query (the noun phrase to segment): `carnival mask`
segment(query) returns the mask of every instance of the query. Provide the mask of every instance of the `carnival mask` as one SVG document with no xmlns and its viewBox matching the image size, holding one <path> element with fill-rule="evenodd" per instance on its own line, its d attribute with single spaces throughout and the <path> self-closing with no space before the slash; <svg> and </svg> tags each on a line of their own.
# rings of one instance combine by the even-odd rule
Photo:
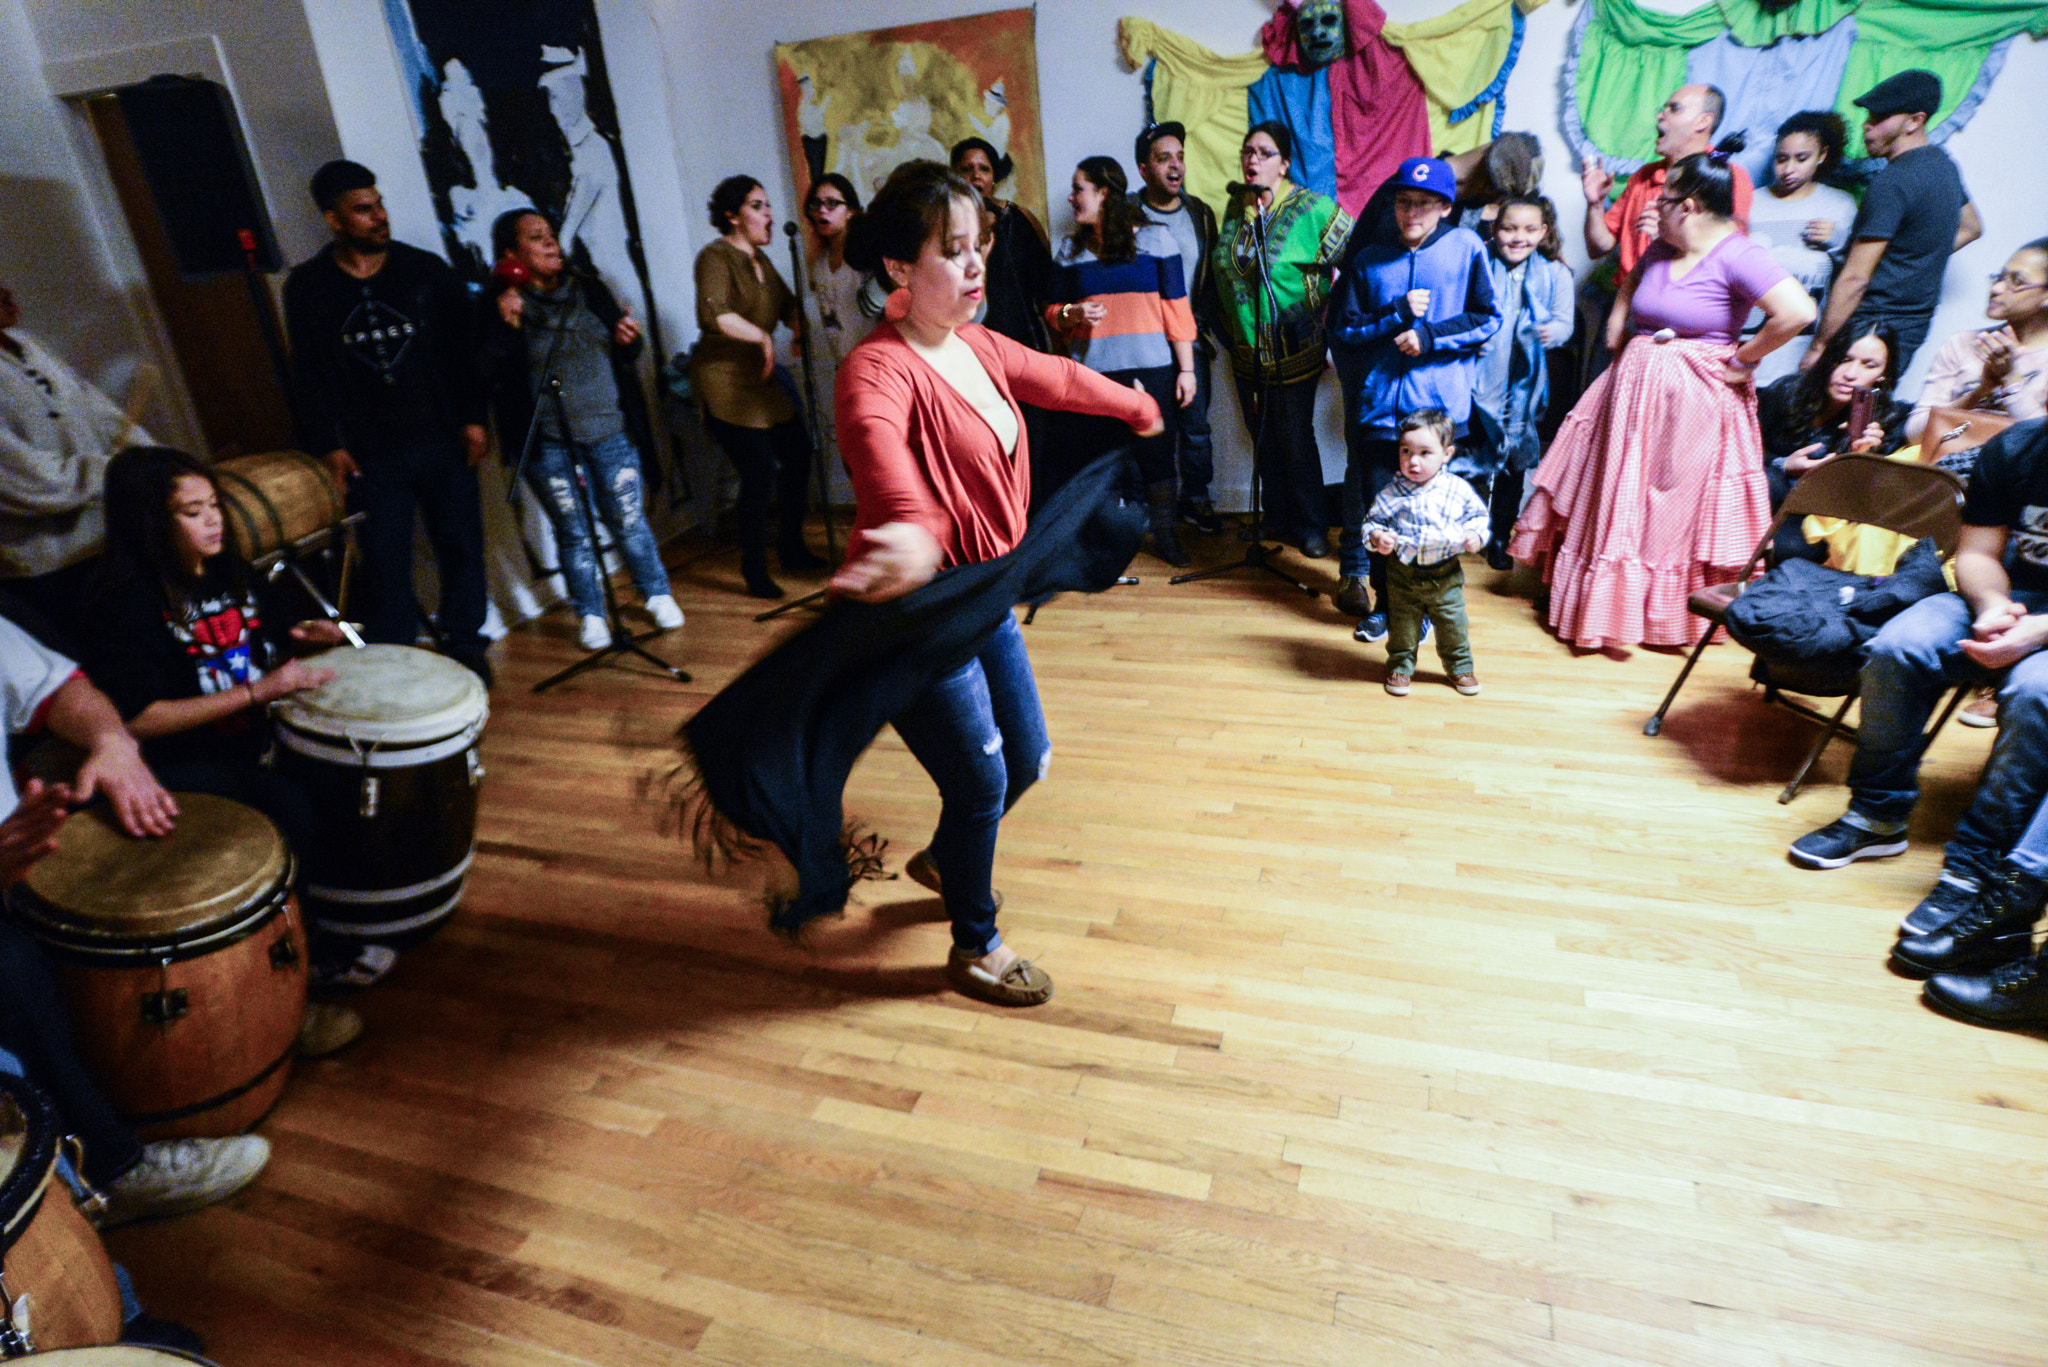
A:
<svg viewBox="0 0 2048 1367">
<path fill-rule="evenodd" d="M 1296 14 L 1296 39 L 1304 64 L 1324 66 L 1342 59 L 1347 55 L 1346 28 L 1341 0 L 1304 0 Z"/>
</svg>

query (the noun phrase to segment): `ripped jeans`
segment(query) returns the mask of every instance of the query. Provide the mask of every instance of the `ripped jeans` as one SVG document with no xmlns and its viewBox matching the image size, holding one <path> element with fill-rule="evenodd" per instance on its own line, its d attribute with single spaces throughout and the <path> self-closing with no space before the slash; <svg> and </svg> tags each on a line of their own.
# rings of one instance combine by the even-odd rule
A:
<svg viewBox="0 0 2048 1367">
<path fill-rule="evenodd" d="M 1043 777 L 1050 759 L 1049 738 L 1023 638 L 1013 615 L 1006 615 L 972 660 L 937 682 L 892 724 L 939 789 L 943 808 L 929 847 L 942 884 L 957 953 L 978 958 L 1002 944 L 995 922 L 997 905 L 990 881 L 1000 819 L 1032 783 Z"/>
<path fill-rule="evenodd" d="M 644 598 L 671 593 L 668 577 L 645 515 L 639 454 L 628 436 L 622 432 L 590 446 L 572 446 L 545 438 L 538 442 L 526 474 L 528 483 L 548 517 L 556 539 L 559 563 L 572 601 L 582 616 L 606 617 L 606 601 L 578 499 L 577 464 L 583 468 L 597 507 Z"/>
</svg>

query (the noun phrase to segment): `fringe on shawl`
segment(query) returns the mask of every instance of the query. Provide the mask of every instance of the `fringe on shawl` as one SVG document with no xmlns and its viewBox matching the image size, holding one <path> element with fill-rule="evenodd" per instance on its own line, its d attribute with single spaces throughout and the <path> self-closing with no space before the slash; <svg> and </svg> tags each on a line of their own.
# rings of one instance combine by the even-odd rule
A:
<svg viewBox="0 0 2048 1367">
<path fill-rule="evenodd" d="M 641 800 L 660 804 L 657 826 L 661 834 L 682 840 L 708 874 L 716 877 L 741 864 L 762 861 L 777 848 L 770 842 L 750 833 L 714 804 L 705 786 L 698 761 L 685 729 L 676 732 L 677 759 L 670 767 L 645 773 L 636 784 Z M 888 839 L 849 819 L 840 830 L 839 845 L 846 872 L 845 878 L 824 889 L 771 890 L 762 897 L 771 930 L 785 938 L 795 938 L 813 920 L 842 914 L 851 888 L 858 882 L 884 879 Z"/>
</svg>

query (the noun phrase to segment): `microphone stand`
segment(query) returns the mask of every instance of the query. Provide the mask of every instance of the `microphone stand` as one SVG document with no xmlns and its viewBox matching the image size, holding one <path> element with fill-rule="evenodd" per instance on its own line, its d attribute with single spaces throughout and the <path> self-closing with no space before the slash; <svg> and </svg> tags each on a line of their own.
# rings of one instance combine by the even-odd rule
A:
<svg viewBox="0 0 2048 1367">
<path fill-rule="evenodd" d="M 1272 563 L 1273 550 L 1264 541 L 1261 467 L 1266 455 L 1265 443 L 1271 414 L 1273 388 L 1277 385 L 1277 363 L 1269 363 L 1259 342 L 1266 336 L 1259 320 L 1259 303 L 1263 300 L 1271 316 L 1276 345 L 1280 314 L 1271 276 L 1265 213 L 1259 188 L 1254 186 L 1250 218 L 1258 264 L 1261 289 L 1254 301 L 1254 350 L 1258 365 L 1257 422 L 1253 453 L 1250 520 L 1246 535 L 1249 541 L 1242 557 L 1236 561 L 1168 578 L 1172 586 L 1246 569 L 1260 570 L 1294 586 L 1308 596 L 1317 596 L 1317 591 Z"/>
<path fill-rule="evenodd" d="M 830 500 L 829 478 L 821 439 L 822 430 L 815 383 L 813 349 L 819 342 L 818 338 L 806 335 L 800 350 L 809 433 L 811 440 L 815 478 L 823 516 L 829 564 L 839 560 Z M 784 228 L 791 260 L 791 286 L 796 317 L 803 319 L 805 272 L 799 245 L 799 228 L 795 221 L 785 221 Z M 816 604 L 827 598 L 827 591 L 821 589 L 755 615 L 755 622 L 765 622 L 796 608 Z"/>
<path fill-rule="evenodd" d="M 590 491 L 565 412 L 560 379 L 555 370 L 559 350 L 567 326 L 555 330 L 544 360 L 533 413 L 511 473 L 508 501 L 516 508 L 524 471 L 540 442 L 543 401 L 551 408 L 560 438 L 571 455 L 571 473 L 576 484 L 575 499 L 605 598 L 611 642 L 533 686 L 536 695 L 616 656 L 633 655 L 653 665 L 678 683 L 691 682 L 691 674 L 647 651 L 641 643 L 665 633 L 655 630 L 636 636 L 624 623 L 613 580 L 604 563 Z"/>
</svg>

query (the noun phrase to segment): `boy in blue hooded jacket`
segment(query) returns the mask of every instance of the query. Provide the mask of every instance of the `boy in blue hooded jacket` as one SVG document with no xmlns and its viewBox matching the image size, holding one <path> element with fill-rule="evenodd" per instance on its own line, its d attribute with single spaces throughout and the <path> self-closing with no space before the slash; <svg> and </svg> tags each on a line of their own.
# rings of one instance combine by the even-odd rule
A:
<svg viewBox="0 0 2048 1367">
<path fill-rule="evenodd" d="M 1437 408 L 1449 415 L 1459 439 L 1466 434 L 1471 413 L 1477 353 L 1500 324 L 1485 245 L 1476 233 L 1445 221 L 1456 196 L 1456 178 L 1445 161 L 1410 157 L 1395 174 L 1393 233 L 1361 223 L 1332 298 L 1327 333 L 1345 402 L 1347 453 L 1340 546 L 1340 586 L 1333 599 L 1340 609 L 1360 618 L 1357 639 L 1375 643 L 1387 635 L 1384 558 L 1371 553 L 1360 531 L 1375 498 L 1396 471 L 1399 421 L 1408 413 Z"/>
</svg>

